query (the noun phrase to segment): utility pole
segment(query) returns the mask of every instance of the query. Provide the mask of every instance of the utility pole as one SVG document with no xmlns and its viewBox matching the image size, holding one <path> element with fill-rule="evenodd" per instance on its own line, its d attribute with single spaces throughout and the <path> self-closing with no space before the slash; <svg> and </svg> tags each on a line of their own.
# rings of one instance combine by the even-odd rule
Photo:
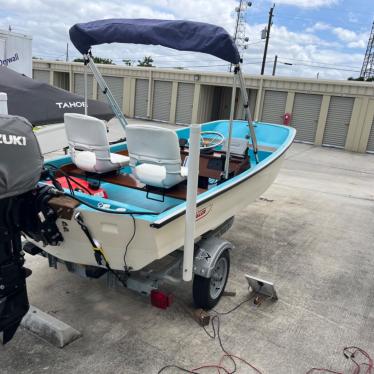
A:
<svg viewBox="0 0 374 374">
<path fill-rule="evenodd" d="M 277 64 L 278 57 L 276 54 L 275 56 L 273 65 L 273 69 L 272 74 L 274 77 L 275 75 Z"/>
<path fill-rule="evenodd" d="M 264 50 L 262 65 L 261 71 L 261 75 L 265 74 L 264 73 L 266 61 L 268 46 L 270 35 L 271 28 L 272 24 L 273 13 L 275 6 L 275 4 L 272 5 L 274 6 L 270 9 L 269 14 L 268 24 L 266 34 L 266 38 Z"/>
<path fill-rule="evenodd" d="M 70 61 L 69 60 L 69 43 L 67 43 L 66 50 L 66 62 Z"/>
</svg>

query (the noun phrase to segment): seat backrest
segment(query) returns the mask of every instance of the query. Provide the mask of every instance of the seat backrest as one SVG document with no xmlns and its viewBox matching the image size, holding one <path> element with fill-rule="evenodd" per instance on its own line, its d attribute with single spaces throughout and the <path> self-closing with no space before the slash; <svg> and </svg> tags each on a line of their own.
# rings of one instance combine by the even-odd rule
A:
<svg viewBox="0 0 374 374">
<path fill-rule="evenodd" d="M 167 173 L 176 173 L 180 172 L 181 166 L 181 160 L 179 142 L 176 133 L 170 129 L 148 125 L 128 125 L 126 129 L 126 135 L 130 161 L 130 166 L 134 167 L 139 163 L 145 163 L 165 166 Z"/>
<path fill-rule="evenodd" d="M 107 136 L 107 131 L 104 122 L 94 117 L 73 113 L 65 113 L 64 118 L 66 132 L 71 155 L 74 163 L 76 152 L 79 151 L 89 151 L 94 152 L 97 160 L 106 161 L 110 161 L 110 148 Z"/>
</svg>

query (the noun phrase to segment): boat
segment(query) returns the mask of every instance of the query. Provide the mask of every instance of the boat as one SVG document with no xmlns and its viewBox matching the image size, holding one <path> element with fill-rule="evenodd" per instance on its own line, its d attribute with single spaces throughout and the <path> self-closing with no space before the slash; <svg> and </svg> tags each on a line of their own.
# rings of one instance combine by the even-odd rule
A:
<svg viewBox="0 0 374 374">
<path fill-rule="evenodd" d="M 0 184 L 0 211 L 18 210 L 12 217 L 27 216 L 26 222 L 21 218 L 5 221 L 5 227 L 15 228 L 28 239 L 22 250 L 30 254 L 47 256 L 50 266 L 58 267 L 62 263 L 68 270 L 83 276 L 96 278 L 106 276 L 110 284 L 122 285 L 150 296 L 153 305 L 166 308 L 171 300 L 158 289 L 163 282 L 192 281 L 194 304 L 198 307 L 209 309 L 215 306 L 224 292 L 230 269 L 230 254 L 234 245 L 220 236 L 231 227 L 235 215 L 265 192 L 276 178 L 285 156 L 295 137 L 295 130 L 290 127 L 253 121 L 249 110 L 247 94 L 241 68 L 241 58 L 233 40 L 223 28 L 205 23 L 186 21 L 109 19 L 74 25 L 70 30 L 70 38 L 77 49 L 83 54 L 86 69 L 90 68 L 126 134 L 126 141 L 111 146 L 107 140 L 104 122 L 97 119 L 85 114 L 65 113 L 65 125 L 70 154 L 53 159 L 40 165 L 40 156 L 29 134 L 21 131 L 21 119 L 3 118 L 4 125 L 0 127 L 8 144 L 21 133 L 36 156 L 23 158 L 31 161 L 18 172 L 5 153 L 5 187 Z M 174 130 L 148 125 L 129 125 L 103 78 L 93 62 L 92 49 L 95 45 L 115 42 L 160 45 L 178 50 L 209 53 L 234 65 L 230 118 Z M 237 84 L 240 89 L 247 120 L 233 120 Z M 19 241 L 12 239 L 18 243 L 13 251 L 14 263 L 19 264 Z M 27 151 L 26 147 L 19 147 L 17 157 Z M 20 173 L 28 176 L 27 183 L 19 178 Z M 12 297 L 8 294 L 8 302 L 12 304 Z M 7 333 L 8 339 L 15 330 Z"/>
</svg>

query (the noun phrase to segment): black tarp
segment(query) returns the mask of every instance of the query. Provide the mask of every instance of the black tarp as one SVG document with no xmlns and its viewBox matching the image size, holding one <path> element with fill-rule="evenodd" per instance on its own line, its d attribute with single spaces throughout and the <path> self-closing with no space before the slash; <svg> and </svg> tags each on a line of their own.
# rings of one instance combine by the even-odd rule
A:
<svg viewBox="0 0 374 374">
<path fill-rule="evenodd" d="M 234 64 L 240 63 L 240 56 L 238 50 L 232 38 L 224 28 L 207 23 L 182 20 L 135 19 L 105 19 L 84 23 L 77 24 L 70 28 L 70 38 L 74 45 L 82 54 L 86 54 L 92 46 L 107 43 L 128 43 L 150 45 L 160 45 L 178 50 L 187 51 L 200 52 L 210 54 Z"/>
<path fill-rule="evenodd" d="M 84 113 L 84 97 L 53 86 L 33 80 L 6 67 L 0 67 L 0 92 L 7 92 L 8 100 L 8 113 L 14 115 L 25 117 L 34 125 L 43 125 L 63 122 L 64 113 Z M 94 100 L 88 100 L 88 114 L 101 119 L 108 120 L 114 116 L 110 107 L 107 103 Z"/>
</svg>

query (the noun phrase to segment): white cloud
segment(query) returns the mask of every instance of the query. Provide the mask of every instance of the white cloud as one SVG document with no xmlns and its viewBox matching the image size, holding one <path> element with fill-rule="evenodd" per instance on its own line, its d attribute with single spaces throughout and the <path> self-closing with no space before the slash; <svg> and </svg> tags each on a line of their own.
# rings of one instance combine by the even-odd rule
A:
<svg viewBox="0 0 374 374">
<path fill-rule="evenodd" d="M 343 46 L 350 48 L 365 48 L 369 36 L 367 32 L 360 33 L 355 31 L 340 27 L 335 27 L 331 25 L 321 22 L 317 22 L 313 26 L 306 28 L 306 32 L 310 33 L 314 33 L 316 31 L 327 30 L 337 37 L 338 40 L 344 43 Z"/>
<path fill-rule="evenodd" d="M 0 18 L 0 28 L 8 28 L 9 23 L 17 31 L 33 35 L 33 55 L 48 59 L 64 59 L 69 27 L 76 23 L 105 18 L 142 18 L 187 19 L 219 24 L 232 33 L 234 26 L 234 8 L 238 1 L 234 0 L 164 0 L 97 0 L 91 3 L 84 0 L 66 0 L 62 3 L 54 0 L 0 0 L 1 13 Z M 315 77 L 318 68 L 301 65 L 322 64 L 342 65 L 356 67 L 362 64 L 363 54 L 345 51 L 346 46 L 353 48 L 362 47 L 362 43 L 367 41 L 367 37 L 342 28 L 336 28 L 321 21 L 308 29 L 293 33 L 286 27 L 275 24 L 272 29 L 268 57 L 267 72 L 271 73 L 271 67 L 275 53 L 280 57 L 277 74 L 310 77 Z M 117 45 L 98 46 L 94 48 L 94 55 L 111 58 L 117 63 L 121 63 L 122 59 L 140 60 L 144 55 L 152 55 L 157 66 L 164 67 L 186 66 L 199 70 L 212 70 L 227 71 L 228 64 L 208 55 L 179 52 L 156 46 Z M 264 44 L 259 35 L 265 24 L 261 23 L 253 23 L 247 26 L 250 45 L 244 56 L 244 72 L 256 74 L 260 73 L 260 68 Z M 305 8 L 326 5 L 332 5 L 336 0 L 280 0 L 276 3 L 286 3 Z M 357 73 L 320 68 L 320 77 L 344 79 Z M 313 32 L 325 30 L 334 34 L 336 40 L 327 40 Z M 78 53 L 70 44 L 70 57 L 79 57 Z M 283 65 L 282 61 L 293 62 L 292 66 Z M 260 19 L 266 19 L 267 9 L 263 9 L 264 16 Z M 252 20 L 256 17 L 251 13 Z"/>
</svg>

